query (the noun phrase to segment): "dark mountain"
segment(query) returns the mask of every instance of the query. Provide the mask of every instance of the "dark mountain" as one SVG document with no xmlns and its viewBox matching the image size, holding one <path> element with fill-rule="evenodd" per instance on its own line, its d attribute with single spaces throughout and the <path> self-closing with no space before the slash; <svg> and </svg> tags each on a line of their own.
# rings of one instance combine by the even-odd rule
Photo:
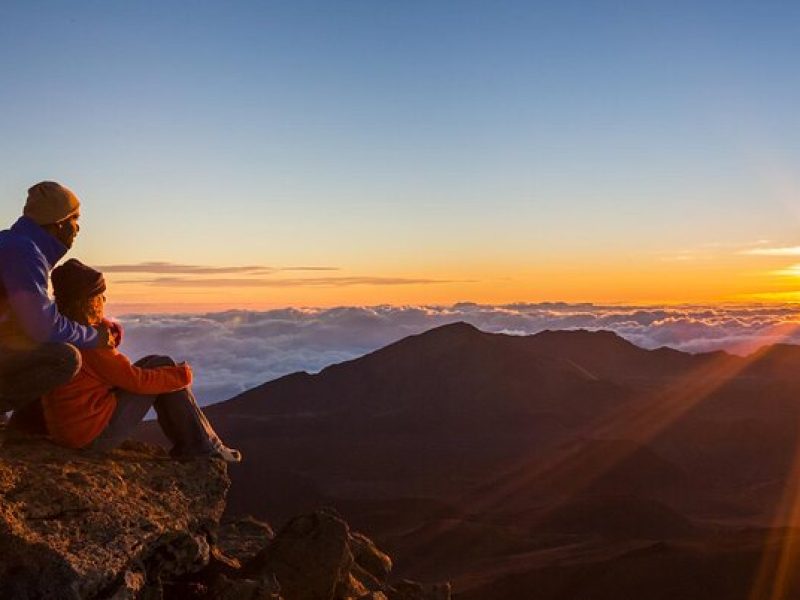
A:
<svg viewBox="0 0 800 600">
<path fill-rule="evenodd" d="M 644 581 L 658 581 L 653 553 L 634 554 L 658 541 L 681 541 L 670 549 L 670 560 L 702 579 L 706 564 L 709 578 L 725 566 L 750 561 L 757 550 L 748 549 L 744 558 L 726 551 L 742 528 L 786 523 L 772 518 L 786 490 L 797 448 L 800 398 L 800 349 L 776 344 L 743 358 L 722 352 L 690 354 L 668 349 L 644 350 L 609 332 L 547 331 L 531 336 L 491 335 L 461 322 L 412 336 L 357 359 L 328 367 L 316 375 L 297 373 L 264 384 L 206 410 L 222 436 L 245 452 L 246 461 L 234 470 L 228 508 L 231 513 L 252 513 L 273 522 L 323 503 L 334 506 L 357 527 L 368 531 L 397 558 L 397 571 L 421 579 L 454 579 L 457 591 L 499 589 L 517 590 L 512 595 L 465 595 L 470 597 L 526 597 L 520 590 L 552 589 L 541 598 L 573 597 L 570 581 L 604 577 L 600 565 L 607 564 L 609 574 L 641 567 Z M 706 551 L 715 559 L 703 562 Z"/>
<path fill-rule="evenodd" d="M 666 377 L 681 375 L 690 370 L 716 363 L 740 362 L 739 358 L 723 352 L 716 352 L 701 354 L 691 354 L 664 347 L 653 350 L 645 350 L 625 340 L 613 332 L 580 330 L 568 331 L 551 331 L 547 330 L 535 335 L 519 338 L 526 345 L 544 355 L 559 357 L 579 365 L 605 380 L 624 382 L 637 381 L 641 383 Z"/>
<path fill-rule="evenodd" d="M 797 378 L 796 368 L 800 361 L 800 346 L 780 343 L 764 347 L 756 351 L 745 359 L 747 366 L 742 375 L 748 376 L 766 378 L 774 380 L 792 380 Z"/>
<path fill-rule="evenodd" d="M 209 410 L 227 416 L 257 414 L 260 418 L 270 416 L 337 416 L 358 422 L 368 419 L 374 424 L 384 421 L 393 431 L 402 426 L 417 428 L 423 423 L 444 420 L 484 426 L 487 419 L 515 428 L 529 425 L 539 415 L 557 414 L 568 420 L 597 413 L 604 405 L 618 401 L 626 391 L 610 381 L 602 380 L 569 358 L 542 352 L 533 344 L 519 344 L 526 339 L 484 333 L 465 323 L 455 323 L 407 338 L 356 360 L 330 366 L 317 375 L 294 374 L 255 388 Z M 591 405 L 584 401 L 574 402 L 579 398 L 591 399 Z"/>
</svg>

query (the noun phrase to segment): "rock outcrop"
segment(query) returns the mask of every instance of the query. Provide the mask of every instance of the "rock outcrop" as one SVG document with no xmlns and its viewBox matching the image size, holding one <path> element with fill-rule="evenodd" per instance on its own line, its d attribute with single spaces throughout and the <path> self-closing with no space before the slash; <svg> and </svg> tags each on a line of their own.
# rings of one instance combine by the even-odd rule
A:
<svg viewBox="0 0 800 600">
<path fill-rule="evenodd" d="M 38 598 L 69 599 L 102 597 L 133 598 L 160 590 L 162 580 L 202 570 L 210 561 L 212 534 L 224 510 L 229 480 L 222 461 L 196 461 L 181 463 L 171 460 L 161 449 L 137 444 L 105 454 L 65 450 L 44 441 L 27 440 L 5 445 L 0 451 L 0 598 L 23 600 Z"/>
<path fill-rule="evenodd" d="M 40 439 L 27 438 L 4 442 L 0 435 L 0 599 L 28 600 L 41 599 L 66 600 L 110 598 L 116 600 L 449 600 L 450 584 L 427 586 L 410 581 L 390 582 L 392 560 L 367 537 L 353 531 L 333 509 L 323 509 L 293 518 L 275 534 L 268 524 L 249 518 L 221 521 L 229 482 L 225 464 L 216 460 L 176 462 L 158 447 L 133 442 L 107 454 L 65 450 Z"/>
</svg>

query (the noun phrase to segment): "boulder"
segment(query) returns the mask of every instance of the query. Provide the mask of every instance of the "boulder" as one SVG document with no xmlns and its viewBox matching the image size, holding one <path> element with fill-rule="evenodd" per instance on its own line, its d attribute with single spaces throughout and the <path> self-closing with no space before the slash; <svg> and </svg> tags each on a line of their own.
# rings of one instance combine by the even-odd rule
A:
<svg viewBox="0 0 800 600">
<path fill-rule="evenodd" d="M 274 575 L 280 585 L 281 594 L 285 600 L 323 600 L 332 599 L 337 591 L 341 594 L 341 586 L 350 584 L 349 576 L 353 558 L 349 545 L 350 536 L 348 525 L 334 512 L 322 509 L 310 514 L 298 516 L 291 520 L 279 531 L 274 540 L 253 558 L 243 569 L 244 576 L 256 579 Z"/>
<path fill-rule="evenodd" d="M 378 581 L 385 582 L 389 576 L 393 567 L 392 561 L 390 557 L 376 547 L 372 540 L 360 533 L 354 532 L 351 536 L 350 545 L 355 561 L 361 568 Z"/>
<path fill-rule="evenodd" d="M 254 581 L 269 581 L 274 578 L 283 600 L 450 600 L 450 584 L 425 585 L 405 580 L 395 585 L 388 582 L 393 562 L 369 538 L 359 532 L 351 532 L 347 523 L 332 509 L 321 509 L 312 513 L 299 516 L 289 521 L 261 551 L 245 564 L 241 573 L 244 578 Z"/>
<path fill-rule="evenodd" d="M 233 517 L 225 515 L 221 521 L 216 541 L 219 549 L 227 555 L 235 558 L 243 564 L 248 562 L 263 549 L 265 545 L 275 537 L 274 531 L 270 525 L 251 516 Z"/>
</svg>

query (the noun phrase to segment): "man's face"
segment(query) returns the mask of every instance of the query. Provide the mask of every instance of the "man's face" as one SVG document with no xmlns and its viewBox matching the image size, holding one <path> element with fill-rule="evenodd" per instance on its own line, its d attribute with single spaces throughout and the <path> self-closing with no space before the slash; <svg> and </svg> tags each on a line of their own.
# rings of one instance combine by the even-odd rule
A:
<svg viewBox="0 0 800 600">
<path fill-rule="evenodd" d="M 75 214 L 66 219 L 63 220 L 56 224 L 55 233 L 57 238 L 66 248 L 71 248 L 80 229 L 79 223 L 80 213 L 75 213 Z"/>
</svg>

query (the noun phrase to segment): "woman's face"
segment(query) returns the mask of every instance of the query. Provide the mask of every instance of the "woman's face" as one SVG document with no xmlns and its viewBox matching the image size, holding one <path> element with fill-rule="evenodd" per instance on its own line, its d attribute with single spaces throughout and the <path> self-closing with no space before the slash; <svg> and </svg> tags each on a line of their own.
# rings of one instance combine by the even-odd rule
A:
<svg viewBox="0 0 800 600">
<path fill-rule="evenodd" d="M 89 298 L 86 308 L 87 319 L 88 325 L 93 326 L 100 324 L 104 317 L 104 312 L 105 296 L 101 293 Z"/>
</svg>

